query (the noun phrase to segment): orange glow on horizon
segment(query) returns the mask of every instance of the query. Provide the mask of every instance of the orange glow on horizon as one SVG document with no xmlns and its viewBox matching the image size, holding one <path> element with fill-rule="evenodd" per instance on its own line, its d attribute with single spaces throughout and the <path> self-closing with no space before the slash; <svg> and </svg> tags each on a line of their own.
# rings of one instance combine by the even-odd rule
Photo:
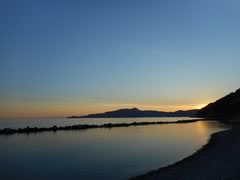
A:
<svg viewBox="0 0 240 180">
<path fill-rule="evenodd" d="M 201 104 L 196 106 L 195 108 L 197 109 L 201 109 L 209 104 L 206 104 L 208 103 L 204 104 Z"/>
<path fill-rule="evenodd" d="M 179 105 L 172 105 L 150 104 L 130 104 L 98 103 L 88 104 L 68 103 L 14 103 L 10 104 L 0 105 L 0 118 L 31 118 L 56 117 L 62 117 L 84 115 L 96 113 L 100 113 L 108 111 L 111 111 L 124 108 L 133 108 L 135 107 L 141 110 L 147 110 L 166 111 L 170 112 L 180 110 L 200 109 L 207 104 L 201 104 Z"/>
</svg>

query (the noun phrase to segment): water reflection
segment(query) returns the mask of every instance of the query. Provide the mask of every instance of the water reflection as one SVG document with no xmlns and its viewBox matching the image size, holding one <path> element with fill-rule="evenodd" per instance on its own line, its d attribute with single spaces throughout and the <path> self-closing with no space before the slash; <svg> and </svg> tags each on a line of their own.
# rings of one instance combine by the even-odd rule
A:
<svg viewBox="0 0 240 180">
<path fill-rule="evenodd" d="M 157 121 L 174 121 L 186 119 L 190 120 L 196 118 L 184 117 L 161 117 L 157 118 L 78 118 L 74 119 L 60 118 L 46 118 L 36 119 L 38 118 L 30 119 L 23 119 L 19 118 L 15 119 L 0 119 L 0 129 L 7 128 L 24 128 L 28 126 L 31 127 L 51 127 L 55 125 L 58 126 L 69 126 L 81 124 L 94 124 L 99 125 L 107 123 L 122 123 L 143 122 L 147 122 L 152 121 L 150 122 Z"/>
<path fill-rule="evenodd" d="M 84 131 L 66 131 L 48 132 L 36 134 L 24 135 L 0 136 L 1 151 L 0 154 L 0 166 L 1 172 L 0 179 L 8 178 L 10 177 L 20 179 L 33 178 L 64 179 L 124 179 L 128 177 L 146 172 L 175 162 L 193 153 L 208 141 L 209 134 L 222 130 L 226 127 L 216 122 L 195 122 L 197 123 L 182 124 L 139 126 L 123 128 L 99 129 L 92 129 Z"/>
</svg>

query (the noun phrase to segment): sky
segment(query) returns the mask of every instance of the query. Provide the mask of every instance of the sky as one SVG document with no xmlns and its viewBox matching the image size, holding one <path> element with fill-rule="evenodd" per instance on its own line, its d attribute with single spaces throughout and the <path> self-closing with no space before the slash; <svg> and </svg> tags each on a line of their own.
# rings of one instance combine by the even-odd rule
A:
<svg viewBox="0 0 240 180">
<path fill-rule="evenodd" d="M 147 109 L 169 111 L 192 109 L 199 108 L 239 88 L 240 82 L 240 10 L 240 1 L 236 0 L 109 0 L 23 0 L 0 0 L 0 117 L 52 117 L 87 114 L 122 108 L 136 107 L 142 109 Z"/>
</svg>

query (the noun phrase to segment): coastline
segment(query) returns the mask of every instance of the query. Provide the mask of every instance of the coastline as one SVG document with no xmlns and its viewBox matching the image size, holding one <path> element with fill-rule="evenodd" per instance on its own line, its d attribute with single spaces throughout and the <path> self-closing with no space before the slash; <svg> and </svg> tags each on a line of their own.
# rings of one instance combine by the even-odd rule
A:
<svg viewBox="0 0 240 180">
<path fill-rule="evenodd" d="M 135 180 L 156 179 L 162 179 L 166 180 L 171 179 L 229 179 L 240 179 L 240 127 L 233 127 L 231 129 L 215 133 L 211 135 L 209 140 L 207 144 L 193 154 L 171 165 L 161 168 L 157 170 L 151 171 L 145 174 L 130 178 Z"/>
</svg>

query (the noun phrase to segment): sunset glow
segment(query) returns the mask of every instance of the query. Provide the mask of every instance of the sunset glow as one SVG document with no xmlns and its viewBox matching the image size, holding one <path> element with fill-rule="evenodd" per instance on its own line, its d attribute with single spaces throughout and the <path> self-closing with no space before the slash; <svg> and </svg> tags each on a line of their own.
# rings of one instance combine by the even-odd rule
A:
<svg viewBox="0 0 240 180">
<path fill-rule="evenodd" d="M 102 2 L 74 1 L 70 4 L 66 1 L 22 1 L 4 1 L 0 4 L 2 14 L 0 18 L 1 25 L 0 32 L 1 39 L 0 44 L 0 117 L 38 117 L 79 115 L 107 111 L 122 108 L 134 108 L 168 111 L 198 109 L 226 94 L 239 88 L 240 67 L 239 40 L 239 12 L 237 1 L 219 2 L 200 1 L 192 3 L 188 1 L 153 1 L 125 2 L 106 1 Z"/>
<path fill-rule="evenodd" d="M 130 179 L 139 180 L 146 179 L 150 180 L 163 179 L 167 180 L 178 179 L 240 179 L 240 132 L 239 128 L 240 116 L 240 1 L 236 0 L 34 0 L 0 0 L 0 142 L 1 146 L 0 157 L 0 180 L 10 179 L 25 180 L 43 179 L 60 180 L 113 180 Z"/>
<path fill-rule="evenodd" d="M 111 104 L 103 103 L 89 104 L 67 103 L 33 103 L 29 104 L 25 103 L 24 105 L 17 103 L 13 105 L 9 104 L 9 105 L 5 104 L 4 106 L 0 106 L 0 117 L 11 118 L 19 117 L 21 118 L 28 117 L 26 118 L 41 117 L 65 117 L 73 115 L 84 115 L 109 111 L 125 108 L 131 108 L 135 107 L 142 110 L 151 110 L 171 112 L 179 110 L 199 109 L 207 104 L 203 104 L 197 105 L 196 104 L 190 105 L 186 104 L 186 105 L 166 105 L 156 104 L 153 105 L 149 104 Z"/>
</svg>

